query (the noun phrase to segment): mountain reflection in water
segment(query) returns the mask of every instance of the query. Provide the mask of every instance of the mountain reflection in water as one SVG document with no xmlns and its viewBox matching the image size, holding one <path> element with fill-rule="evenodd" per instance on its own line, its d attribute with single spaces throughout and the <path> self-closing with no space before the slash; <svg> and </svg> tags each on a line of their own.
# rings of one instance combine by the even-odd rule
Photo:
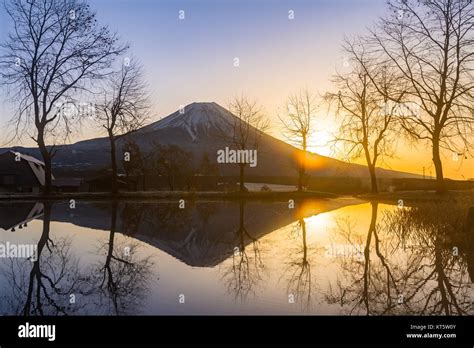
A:
<svg viewBox="0 0 474 348">
<path fill-rule="evenodd" d="M 175 202 L 77 202 L 73 210 L 68 203 L 34 202 L 0 204 L 0 243 L 35 244 L 39 253 L 37 261 L 18 258 L 0 258 L 0 311 L 3 315 L 198 314 L 302 314 L 384 315 L 421 314 L 474 315 L 474 213 L 473 202 L 467 199 L 454 202 L 422 203 L 412 207 L 401 208 L 385 204 L 340 199 L 297 202 L 294 210 L 285 202 L 187 202 L 184 210 Z"/>
</svg>

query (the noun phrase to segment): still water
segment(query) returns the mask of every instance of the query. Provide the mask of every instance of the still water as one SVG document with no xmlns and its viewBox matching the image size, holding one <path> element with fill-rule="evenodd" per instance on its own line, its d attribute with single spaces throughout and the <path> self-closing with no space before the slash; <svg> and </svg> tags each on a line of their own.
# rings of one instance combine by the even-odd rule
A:
<svg viewBox="0 0 474 348">
<path fill-rule="evenodd" d="M 31 259 L 10 256 L 0 258 L 0 314 L 5 315 L 67 315 L 249 314 L 387 315 L 416 314 L 474 315 L 474 224 L 468 214 L 470 203 L 429 204 L 413 207 L 403 207 L 344 199 L 297 202 L 294 208 L 287 203 L 263 202 L 187 202 L 183 210 L 177 202 L 77 202 L 72 208 L 69 202 L 44 203 L 38 202 L 0 203 L 0 245 L 9 246 L 33 245 L 37 255 Z"/>
</svg>

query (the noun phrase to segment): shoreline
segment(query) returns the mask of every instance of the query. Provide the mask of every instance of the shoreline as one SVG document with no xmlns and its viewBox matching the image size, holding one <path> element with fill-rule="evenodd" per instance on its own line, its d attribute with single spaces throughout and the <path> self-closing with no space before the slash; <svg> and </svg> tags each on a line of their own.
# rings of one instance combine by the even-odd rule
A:
<svg viewBox="0 0 474 348">
<path fill-rule="evenodd" d="M 298 191 L 284 192 L 212 192 L 204 191 L 200 192 L 178 191 L 148 191 L 144 192 L 120 192 L 116 195 L 109 192 L 88 192 L 68 193 L 52 194 L 47 196 L 40 194 L 14 194 L 4 195 L 0 194 L 0 202 L 19 201 L 51 201 L 75 199 L 80 200 L 132 200 L 136 199 L 151 200 L 185 199 L 192 200 L 206 199 L 213 200 L 256 200 L 285 201 L 291 199 L 328 199 L 342 197 L 340 195 L 324 192 L 314 191 L 296 192 Z"/>
<path fill-rule="evenodd" d="M 356 198 L 372 202 L 376 202 L 397 204 L 398 200 L 402 200 L 405 202 L 411 203 L 431 201 L 432 202 L 447 201 L 465 198 L 467 197 L 472 199 L 474 204 L 474 190 L 452 190 L 442 193 L 438 193 L 435 191 L 408 191 L 388 192 L 384 192 L 376 194 L 355 195 Z"/>
<path fill-rule="evenodd" d="M 41 194 L 0 194 L 0 202 L 25 201 L 57 201 L 73 199 L 82 200 L 92 200 L 96 201 L 107 200 L 119 200 L 123 201 L 132 200 L 174 200 L 178 199 L 195 200 L 222 200 L 226 201 L 241 200 L 286 201 L 290 199 L 300 200 L 311 199 L 335 199 L 339 198 L 354 199 L 369 202 L 385 202 L 396 203 L 401 199 L 407 202 L 434 201 L 439 201 L 454 200 L 459 198 L 470 197 L 474 199 L 474 190 L 454 190 L 439 194 L 434 191 L 420 191 L 413 191 L 383 192 L 376 194 L 336 194 L 327 192 L 313 191 L 308 191 L 300 192 L 296 191 L 278 192 L 241 192 L 237 191 L 231 192 L 193 191 L 195 192 L 183 191 L 158 191 L 120 192 L 115 195 L 109 192 L 89 192 L 67 193 L 58 193 L 45 196 Z"/>
</svg>

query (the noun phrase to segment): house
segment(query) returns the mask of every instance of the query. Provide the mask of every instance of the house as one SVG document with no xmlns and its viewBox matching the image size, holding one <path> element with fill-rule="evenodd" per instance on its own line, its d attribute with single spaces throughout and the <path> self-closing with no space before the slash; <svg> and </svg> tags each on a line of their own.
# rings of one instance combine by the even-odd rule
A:
<svg viewBox="0 0 474 348">
<path fill-rule="evenodd" d="M 57 192 L 76 192 L 85 191 L 84 187 L 85 183 L 83 179 L 81 178 L 55 178 L 52 183 L 54 188 Z"/>
<path fill-rule="evenodd" d="M 45 166 L 43 162 L 31 156 L 12 151 L 6 151 L 0 155 L 0 192 L 18 192 L 39 193 L 41 189 L 45 184 Z"/>
</svg>

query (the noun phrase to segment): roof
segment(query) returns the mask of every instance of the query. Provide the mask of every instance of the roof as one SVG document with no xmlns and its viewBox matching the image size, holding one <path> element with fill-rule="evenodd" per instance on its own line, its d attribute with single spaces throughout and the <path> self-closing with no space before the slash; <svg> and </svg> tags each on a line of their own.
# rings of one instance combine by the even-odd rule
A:
<svg viewBox="0 0 474 348">
<path fill-rule="evenodd" d="M 43 162 L 39 160 L 34 157 L 11 150 L 8 151 L 16 156 L 19 154 L 21 158 L 29 162 L 30 162 L 34 163 L 38 165 L 45 166 L 44 162 Z"/>
<path fill-rule="evenodd" d="M 36 177 L 40 185 L 43 186 L 45 185 L 45 163 L 31 156 L 23 154 L 19 152 L 11 150 L 8 151 L 3 154 L 7 154 L 9 153 L 14 156 L 15 156 L 15 158 L 18 156 L 27 163 L 33 173 Z M 54 179 L 54 175 L 51 175 L 53 180 Z"/>
</svg>

